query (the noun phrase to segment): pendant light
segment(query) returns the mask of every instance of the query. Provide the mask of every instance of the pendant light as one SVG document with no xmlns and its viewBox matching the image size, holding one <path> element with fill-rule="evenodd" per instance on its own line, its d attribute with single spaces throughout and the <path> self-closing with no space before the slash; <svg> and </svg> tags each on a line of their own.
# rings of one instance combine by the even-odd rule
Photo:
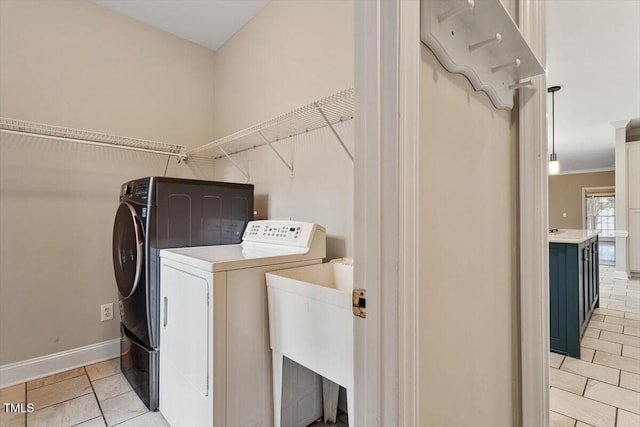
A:
<svg viewBox="0 0 640 427">
<path fill-rule="evenodd" d="M 549 168 L 549 174 L 553 175 L 559 173 L 559 161 L 557 160 L 557 156 L 555 152 L 555 92 L 559 91 L 561 87 L 559 86 L 552 86 L 547 89 L 548 93 L 552 93 L 552 152 L 550 155 Z"/>
</svg>

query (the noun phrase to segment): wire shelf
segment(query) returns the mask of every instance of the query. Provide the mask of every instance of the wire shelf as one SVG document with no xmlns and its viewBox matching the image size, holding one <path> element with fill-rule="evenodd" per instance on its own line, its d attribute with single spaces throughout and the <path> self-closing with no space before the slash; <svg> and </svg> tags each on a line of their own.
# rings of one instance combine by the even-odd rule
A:
<svg viewBox="0 0 640 427">
<path fill-rule="evenodd" d="M 190 157 L 196 158 L 215 159 L 226 157 L 234 161 L 228 156 L 268 144 L 293 174 L 293 169 L 275 149 L 271 143 L 329 126 L 349 156 L 353 157 L 332 125 L 354 119 L 354 89 L 350 88 L 339 92 L 270 120 L 224 137 L 187 152 L 183 146 L 71 128 L 50 125 L 8 118 L 0 117 L 0 132 L 28 135 L 37 137 L 134 150 L 173 156 L 183 159 Z"/>
<path fill-rule="evenodd" d="M 216 159 L 248 150 L 328 126 L 353 119 L 354 113 L 354 89 L 350 88 L 337 93 L 272 119 L 216 140 L 187 152 L 187 157 Z"/>
<path fill-rule="evenodd" d="M 175 145 L 146 140 L 70 128 L 56 126 L 8 118 L 0 117 L 0 132 L 22 134 L 33 136 L 96 145 L 113 147 L 173 156 L 181 158 L 185 158 L 185 151 L 183 145 Z"/>
</svg>

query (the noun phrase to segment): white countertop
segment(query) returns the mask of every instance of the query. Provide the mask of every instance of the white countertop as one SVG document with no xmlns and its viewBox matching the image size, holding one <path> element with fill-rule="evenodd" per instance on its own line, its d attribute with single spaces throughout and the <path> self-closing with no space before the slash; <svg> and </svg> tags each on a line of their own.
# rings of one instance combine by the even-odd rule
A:
<svg viewBox="0 0 640 427">
<path fill-rule="evenodd" d="M 561 243 L 578 244 L 590 239 L 599 234 L 597 231 L 589 231 L 582 229 L 560 229 L 556 232 L 548 234 L 550 243 Z"/>
</svg>

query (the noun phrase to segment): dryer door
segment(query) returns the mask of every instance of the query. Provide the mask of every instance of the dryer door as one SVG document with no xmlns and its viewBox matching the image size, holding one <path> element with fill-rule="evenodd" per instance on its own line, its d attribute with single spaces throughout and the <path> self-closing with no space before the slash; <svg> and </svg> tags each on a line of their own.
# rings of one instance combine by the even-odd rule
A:
<svg viewBox="0 0 640 427">
<path fill-rule="evenodd" d="M 118 208 L 114 222 L 113 237 L 113 262 L 117 285 L 122 298 L 126 299 L 131 297 L 135 291 L 140 281 L 143 265 L 143 235 L 139 218 L 133 206 L 127 202 L 122 202 Z"/>
</svg>

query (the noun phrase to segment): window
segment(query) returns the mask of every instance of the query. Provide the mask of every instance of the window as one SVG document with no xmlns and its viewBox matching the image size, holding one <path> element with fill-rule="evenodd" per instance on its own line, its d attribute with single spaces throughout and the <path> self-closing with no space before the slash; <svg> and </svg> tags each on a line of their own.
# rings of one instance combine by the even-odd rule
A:
<svg viewBox="0 0 640 427">
<path fill-rule="evenodd" d="M 590 231 L 598 230 L 601 239 L 613 239 L 615 228 L 615 195 L 609 193 L 605 194 L 601 193 L 586 193 L 586 228 Z"/>
</svg>

